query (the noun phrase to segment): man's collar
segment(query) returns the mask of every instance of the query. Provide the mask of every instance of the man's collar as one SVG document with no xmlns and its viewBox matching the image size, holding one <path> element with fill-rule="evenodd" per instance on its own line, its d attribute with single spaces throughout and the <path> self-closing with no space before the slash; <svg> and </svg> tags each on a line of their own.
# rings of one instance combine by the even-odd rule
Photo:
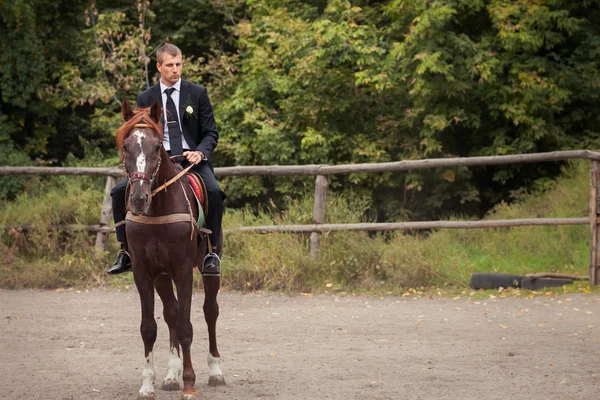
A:
<svg viewBox="0 0 600 400">
<path fill-rule="evenodd" d="M 180 77 L 179 80 L 174 84 L 171 87 L 175 88 L 177 92 L 180 92 L 181 83 L 182 81 Z M 160 84 L 160 92 L 163 93 L 166 89 L 170 88 L 168 86 L 164 85 L 164 84 L 161 79 L 159 82 Z"/>
</svg>

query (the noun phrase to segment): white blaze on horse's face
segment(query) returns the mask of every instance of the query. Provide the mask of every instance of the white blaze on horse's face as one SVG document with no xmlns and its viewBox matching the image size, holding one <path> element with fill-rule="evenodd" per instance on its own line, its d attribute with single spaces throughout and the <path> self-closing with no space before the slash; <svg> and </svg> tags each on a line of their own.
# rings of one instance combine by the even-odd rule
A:
<svg viewBox="0 0 600 400">
<path fill-rule="evenodd" d="M 142 140 L 146 138 L 146 136 L 144 132 L 137 130 L 132 135 L 136 137 L 138 144 L 140 148 L 140 153 L 137 158 L 136 161 L 136 165 L 138 173 L 139 172 L 145 172 L 146 166 L 146 156 L 143 151 L 143 145 Z M 140 187 L 142 182 L 140 181 L 139 180 Z"/>
<path fill-rule="evenodd" d="M 124 140 L 123 148 L 124 150 L 124 161 L 125 167 L 130 177 L 134 179 L 130 187 L 129 201 L 130 209 L 135 215 L 148 214 L 151 203 L 152 180 L 157 177 L 160 161 L 161 137 L 149 128 L 134 128 L 128 136 Z"/>
</svg>

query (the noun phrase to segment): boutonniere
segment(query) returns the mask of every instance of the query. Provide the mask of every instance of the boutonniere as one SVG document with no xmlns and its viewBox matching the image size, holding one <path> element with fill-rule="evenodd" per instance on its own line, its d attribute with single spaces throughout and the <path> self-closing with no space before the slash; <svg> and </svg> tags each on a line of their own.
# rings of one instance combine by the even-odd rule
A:
<svg viewBox="0 0 600 400">
<path fill-rule="evenodd" d="M 185 117 L 192 118 L 197 118 L 196 110 L 195 110 L 189 97 L 188 98 L 184 105 Z"/>
</svg>

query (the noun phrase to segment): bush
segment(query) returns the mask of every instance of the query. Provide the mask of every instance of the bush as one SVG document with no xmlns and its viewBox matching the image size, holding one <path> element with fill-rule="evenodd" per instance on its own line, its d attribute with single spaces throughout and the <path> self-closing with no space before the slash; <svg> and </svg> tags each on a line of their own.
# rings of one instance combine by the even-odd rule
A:
<svg viewBox="0 0 600 400">
<path fill-rule="evenodd" d="M 339 232 L 323 234 L 321 238 L 321 257 L 316 262 L 310 255 L 310 235 L 229 233 L 225 237 L 223 264 L 223 286 L 237 290 L 267 290 L 289 292 L 354 291 L 402 292 L 409 288 L 446 285 L 467 286 L 471 272 L 498 272 L 520 274 L 531 272 L 562 272 L 586 274 L 589 254 L 589 226 L 549 226 L 468 230 L 464 229 L 432 231 L 425 236 L 403 232 L 369 234 L 365 232 Z M 0 232 L 0 254 L 5 254 L 0 261 L 0 284 L 12 287 L 50 287 L 76 285 L 96 285 L 111 282 L 131 282 L 130 277 L 108 279 L 104 273 L 116 249 L 114 237 L 109 238 L 111 253 L 97 253 L 94 248 L 95 236 L 84 232 L 63 233 L 46 229 L 52 224 L 96 224 L 103 196 L 103 182 L 97 178 L 71 177 L 55 177 L 45 181 L 37 194 L 22 193 L 12 202 L 5 202 L 0 209 L 0 224 L 31 224 L 35 229 L 25 234 L 14 229 Z M 529 195 L 521 194 L 512 205 L 501 204 L 486 217 L 492 219 L 547 217 L 581 217 L 587 214 L 589 186 L 589 162 L 569 163 L 558 182 Z M 309 224 L 312 218 L 313 196 L 302 199 L 288 199 L 284 209 L 277 209 L 274 205 L 255 211 L 248 209 L 228 210 L 224 219 L 224 227 L 294 224 Z M 327 223 L 351 223 L 368 222 L 365 216 L 370 214 L 369 203 L 358 197 L 329 195 L 327 202 Z"/>
<path fill-rule="evenodd" d="M 33 180 L 36 180 L 36 177 L 18 176 L 0 176 L 0 201 L 14 200 L 18 194 L 24 191 L 26 182 Z M 26 166 L 33 165 L 33 163 L 26 153 L 20 150 L 17 150 L 12 143 L 4 143 L 0 148 L 0 165 L 5 166 Z"/>
</svg>

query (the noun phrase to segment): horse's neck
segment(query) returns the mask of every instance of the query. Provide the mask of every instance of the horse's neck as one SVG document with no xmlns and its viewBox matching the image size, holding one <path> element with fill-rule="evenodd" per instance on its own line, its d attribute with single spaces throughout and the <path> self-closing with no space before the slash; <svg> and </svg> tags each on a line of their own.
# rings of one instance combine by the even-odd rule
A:
<svg viewBox="0 0 600 400">
<path fill-rule="evenodd" d="M 160 152 L 161 162 L 159 170 L 157 174 L 157 178 L 161 184 L 169 180 L 177 175 L 177 171 L 170 158 L 168 154 L 163 147 Z"/>
<path fill-rule="evenodd" d="M 177 213 L 188 212 L 188 208 L 185 199 L 183 188 L 187 183 L 186 177 L 182 177 L 171 184 L 166 188 L 157 193 L 153 200 L 153 214 L 157 216 Z M 176 176 L 180 172 L 176 169 L 164 148 L 161 148 L 161 164 L 157 176 L 156 185 L 157 187 L 164 184 Z"/>
</svg>

